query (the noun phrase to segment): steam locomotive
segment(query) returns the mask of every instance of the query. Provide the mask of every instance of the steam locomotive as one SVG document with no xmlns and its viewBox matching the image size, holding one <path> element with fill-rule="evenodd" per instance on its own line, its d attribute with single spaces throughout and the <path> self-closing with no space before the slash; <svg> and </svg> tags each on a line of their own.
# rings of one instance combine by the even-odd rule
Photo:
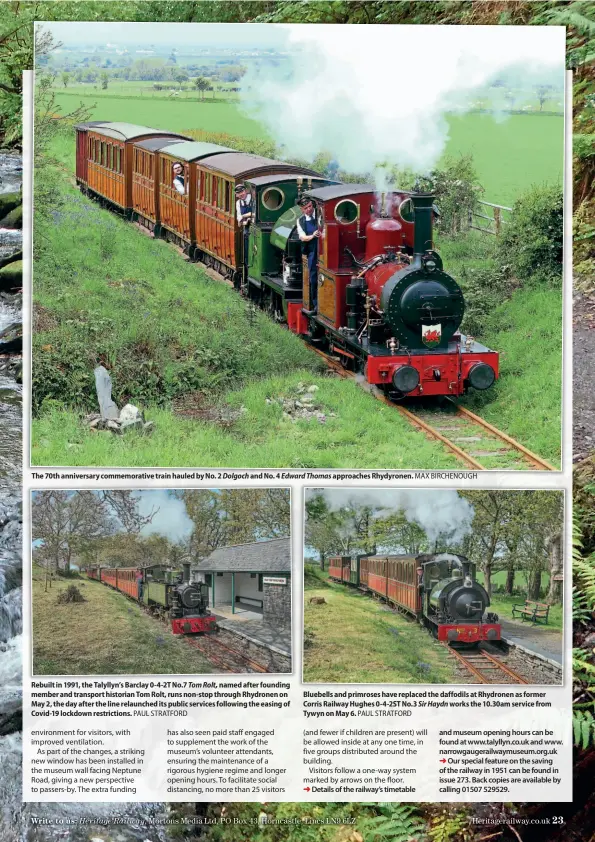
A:
<svg viewBox="0 0 595 842">
<path fill-rule="evenodd" d="M 113 568 L 92 566 L 87 569 L 87 577 L 101 582 L 125 594 L 148 609 L 152 613 L 171 621 L 171 629 L 174 634 L 185 634 L 211 632 L 217 629 L 216 617 L 209 611 L 208 600 L 208 586 L 203 583 L 190 582 L 190 564 L 182 564 L 182 570 L 173 570 L 161 565 L 152 565 L 141 568 Z"/>
<path fill-rule="evenodd" d="M 433 247 L 433 196 L 419 192 L 393 191 L 379 196 L 373 184 L 341 184 L 309 169 L 207 143 L 197 142 L 176 133 L 128 124 L 95 121 L 76 125 L 76 180 L 82 192 L 182 248 L 192 261 L 201 261 L 229 279 L 244 294 L 309 341 L 339 357 L 344 365 L 362 373 L 368 383 L 381 387 L 390 397 L 459 396 L 471 388 L 488 390 L 498 377 L 498 353 L 457 332 L 464 314 L 464 297 L 456 281 L 444 270 L 442 260 Z M 320 242 L 318 264 L 318 311 L 311 307 L 307 262 L 302 255 L 296 226 L 302 212 L 297 203 L 306 196 L 312 200 L 324 235 Z M 244 236 L 236 220 L 234 190 L 242 182 L 252 194 L 253 217 L 245 254 Z M 174 186 L 173 164 L 180 164 L 183 172 Z"/>
<path fill-rule="evenodd" d="M 382 598 L 419 621 L 439 640 L 449 644 L 476 644 L 482 641 L 495 642 L 501 640 L 501 628 L 496 614 L 487 611 L 490 605 L 488 594 L 476 578 L 476 565 L 464 556 L 447 553 L 423 554 L 416 557 L 404 555 L 343 557 L 329 559 L 329 578 L 340 583 L 353 585 L 363 591 Z"/>
</svg>

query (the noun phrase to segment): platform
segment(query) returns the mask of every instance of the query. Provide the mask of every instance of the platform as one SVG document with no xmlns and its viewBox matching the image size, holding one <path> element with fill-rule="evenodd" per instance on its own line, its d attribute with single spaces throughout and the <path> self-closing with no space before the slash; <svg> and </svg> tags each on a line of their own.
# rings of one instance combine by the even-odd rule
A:
<svg viewBox="0 0 595 842">
<path fill-rule="evenodd" d="M 231 605 L 229 609 L 229 613 L 226 617 L 221 613 L 218 605 L 215 615 L 220 628 L 245 638 L 259 646 L 263 646 L 286 657 L 291 658 L 291 628 L 282 628 L 274 626 L 266 622 L 255 612 L 247 611 L 239 615 L 237 605 L 235 614 L 231 616 Z M 252 614 L 252 617 L 245 616 Z"/>
<path fill-rule="evenodd" d="M 539 656 L 550 660 L 561 666 L 563 662 L 563 633 L 558 629 L 553 629 L 546 626 L 532 625 L 528 622 L 522 623 L 500 617 L 499 621 L 502 628 L 502 637 L 511 644 L 518 645 Z"/>
<path fill-rule="evenodd" d="M 262 620 L 262 610 L 252 606 L 237 604 L 235 606 L 235 613 L 232 613 L 232 604 L 218 604 L 211 609 L 218 619 L 235 620 L 242 622 L 252 620 Z"/>
</svg>

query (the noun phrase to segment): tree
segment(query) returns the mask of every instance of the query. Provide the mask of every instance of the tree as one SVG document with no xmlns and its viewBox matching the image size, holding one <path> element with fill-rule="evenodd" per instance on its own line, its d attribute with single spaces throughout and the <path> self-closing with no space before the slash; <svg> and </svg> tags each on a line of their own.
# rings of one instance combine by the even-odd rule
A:
<svg viewBox="0 0 595 842">
<path fill-rule="evenodd" d="M 61 80 L 64 87 L 65 88 L 67 87 L 70 79 L 70 74 L 67 72 L 63 72 L 61 75 Z"/>
<path fill-rule="evenodd" d="M 543 85 L 539 85 L 535 87 L 535 91 L 538 99 L 539 105 L 539 110 L 542 111 L 544 103 L 550 96 L 553 90 L 553 86 L 549 84 L 545 84 Z"/>
<path fill-rule="evenodd" d="M 208 81 L 202 76 L 198 76 L 194 81 L 194 85 L 197 90 L 201 95 L 201 99 L 204 99 L 204 92 L 208 89 L 209 85 Z"/>
<path fill-rule="evenodd" d="M 41 550 L 40 556 L 45 562 L 46 570 L 62 571 L 66 575 L 70 575 L 73 558 L 78 551 L 88 552 L 89 542 L 113 533 L 114 529 L 113 521 L 104 503 L 96 493 L 89 491 L 72 491 L 54 490 L 35 492 L 32 497 L 32 540 L 38 542 Z"/>
<path fill-rule="evenodd" d="M 104 91 L 108 88 L 109 78 L 110 78 L 108 73 L 106 72 L 102 72 L 100 77 L 101 81 L 101 87 Z"/>
<path fill-rule="evenodd" d="M 260 539 L 283 537 L 290 535 L 290 498 L 288 489 L 231 489 L 205 490 L 183 490 L 176 492 L 176 496 L 184 501 L 187 513 L 194 525 L 194 531 L 188 542 L 188 550 L 193 557 L 204 557 L 218 547 L 251 542 Z"/>
<path fill-rule="evenodd" d="M 138 534 L 144 526 L 149 525 L 159 510 L 154 508 L 146 515 L 140 514 L 140 499 L 137 493 L 127 490 L 108 490 L 97 492 L 99 497 L 117 519 L 127 533 L 132 534 Z"/>
</svg>

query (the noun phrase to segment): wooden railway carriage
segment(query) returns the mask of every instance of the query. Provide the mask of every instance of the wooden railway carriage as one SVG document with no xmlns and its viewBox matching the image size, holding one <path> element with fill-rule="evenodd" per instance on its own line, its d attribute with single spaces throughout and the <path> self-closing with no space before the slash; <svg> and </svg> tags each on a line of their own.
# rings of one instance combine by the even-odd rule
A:
<svg viewBox="0 0 595 842">
<path fill-rule="evenodd" d="M 86 136 L 87 176 L 86 191 L 99 197 L 128 214 L 132 213 L 132 159 L 134 142 L 158 136 L 172 136 L 172 132 L 123 122 L 105 122 L 76 131 L 78 139 L 81 135 Z M 77 139 L 77 159 L 80 147 L 82 154 L 83 142 Z M 83 161 L 80 161 L 80 171 L 84 169 Z M 77 175 L 79 171 L 79 164 L 77 160 Z"/>
<path fill-rule="evenodd" d="M 160 148 L 158 167 L 158 190 L 161 220 L 161 226 L 166 232 L 166 237 L 185 248 L 193 246 L 196 240 L 195 215 L 191 209 L 195 208 L 197 196 L 197 163 L 206 158 L 210 158 L 231 151 L 226 147 L 210 143 L 188 140 L 184 143 L 177 143 Z M 184 181 L 186 191 L 183 195 L 173 186 L 173 165 L 178 162 L 182 164 Z"/>
<path fill-rule="evenodd" d="M 132 168 L 132 191 L 133 221 L 137 221 L 154 231 L 155 236 L 159 236 L 160 226 L 159 182 L 158 178 L 160 158 L 159 152 L 165 147 L 171 147 L 182 144 L 189 139 L 179 135 L 172 134 L 138 141 L 133 144 Z"/>
<path fill-rule="evenodd" d="M 80 123 L 75 126 L 76 136 L 76 156 L 75 154 L 76 163 L 75 167 L 76 171 L 76 182 L 78 186 L 86 187 L 88 178 L 88 166 L 89 154 L 88 131 L 94 127 L 106 125 L 106 121 L 90 121 Z"/>
<path fill-rule="evenodd" d="M 361 567 L 366 570 L 367 585 L 368 589 L 403 608 L 417 617 L 421 612 L 421 600 L 416 573 L 417 563 L 415 556 L 400 556 L 374 557 L 365 557 L 361 559 Z"/>
<path fill-rule="evenodd" d="M 304 177 L 320 177 L 318 173 L 308 169 L 250 154 L 230 151 L 226 153 L 202 159 L 197 165 L 196 202 L 195 207 L 196 257 L 204 253 L 205 262 L 224 274 L 235 278 L 243 263 L 243 236 L 236 219 L 235 204 L 235 187 L 255 177 L 277 174 L 295 174 Z"/>
</svg>

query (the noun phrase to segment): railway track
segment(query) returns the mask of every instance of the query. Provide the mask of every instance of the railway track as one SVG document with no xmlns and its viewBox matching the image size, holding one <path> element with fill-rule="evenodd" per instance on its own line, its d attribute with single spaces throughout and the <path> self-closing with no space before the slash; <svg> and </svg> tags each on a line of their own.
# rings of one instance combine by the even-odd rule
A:
<svg viewBox="0 0 595 842">
<path fill-rule="evenodd" d="M 379 400 L 395 409 L 413 425 L 424 432 L 429 437 L 439 441 L 465 465 L 475 470 L 524 470 L 557 471 L 554 466 L 474 413 L 447 398 L 441 406 L 408 408 L 388 399 L 380 389 L 367 383 L 363 377 L 345 369 L 341 363 L 322 351 L 314 347 L 314 351 L 325 360 L 328 366 L 342 377 L 352 378 Z"/>
<path fill-rule="evenodd" d="M 504 684 L 513 685 L 530 683 L 503 663 L 501 659 L 497 658 L 480 648 L 464 652 L 445 645 L 448 651 L 464 668 L 476 678 L 478 683 L 485 684 Z"/>
<path fill-rule="evenodd" d="M 201 652 L 210 662 L 224 671 L 232 674 L 245 673 L 268 673 L 267 668 L 255 661 L 235 651 L 221 642 L 215 636 L 205 636 L 201 637 L 184 637 L 186 643 Z"/>
</svg>

